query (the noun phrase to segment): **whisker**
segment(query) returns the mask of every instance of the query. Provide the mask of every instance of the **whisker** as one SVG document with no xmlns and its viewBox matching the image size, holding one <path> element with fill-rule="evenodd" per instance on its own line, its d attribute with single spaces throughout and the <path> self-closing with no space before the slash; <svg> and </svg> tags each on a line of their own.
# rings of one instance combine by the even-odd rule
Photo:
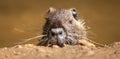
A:
<svg viewBox="0 0 120 59">
<path fill-rule="evenodd" d="M 70 45 L 70 41 L 68 40 L 66 40 L 66 43 Z"/>
<path fill-rule="evenodd" d="M 48 47 L 52 45 L 51 43 L 50 45 L 51 41 L 52 40 L 48 40 L 47 45 Z"/>
<path fill-rule="evenodd" d="M 46 36 L 47 35 L 40 35 L 38 36 L 33 37 L 31 38 L 23 40 L 25 41 L 14 43 L 17 44 L 22 44 L 34 39 Z"/>
<path fill-rule="evenodd" d="M 89 39 L 88 41 L 99 46 L 104 47 L 109 47 L 103 44 L 99 43 L 98 43 L 94 41 Z"/>
<path fill-rule="evenodd" d="M 46 39 L 41 39 L 38 45 L 44 45 L 48 42 L 48 38 L 44 38 Z"/>
<path fill-rule="evenodd" d="M 70 46 L 71 43 L 71 39 L 72 40 L 74 39 L 71 37 L 67 37 L 67 42 Z"/>
</svg>

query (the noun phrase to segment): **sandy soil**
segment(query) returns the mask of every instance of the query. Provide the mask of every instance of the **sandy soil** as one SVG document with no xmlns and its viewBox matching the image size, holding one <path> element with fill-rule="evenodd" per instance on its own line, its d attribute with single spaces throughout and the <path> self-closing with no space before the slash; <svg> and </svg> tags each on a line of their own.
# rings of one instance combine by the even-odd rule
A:
<svg viewBox="0 0 120 59">
<path fill-rule="evenodd" d="M 15 47 L 5 48 L 7 47 L 3 48 L 0 48 L 0 59 L 120 59 L 120 42 L 116 42 L 116 43 L 111 44 L 105 47 L 91 47 L 93 48 L 89 47 L 77 45 L 75 46 L 66 46 L 62 48 L 60 48 L 56 46 L 52 47 L 52 48 L 50 47 L 36 46 L 32 44 L 19 45 L 13 46 Z"/>
</svg>

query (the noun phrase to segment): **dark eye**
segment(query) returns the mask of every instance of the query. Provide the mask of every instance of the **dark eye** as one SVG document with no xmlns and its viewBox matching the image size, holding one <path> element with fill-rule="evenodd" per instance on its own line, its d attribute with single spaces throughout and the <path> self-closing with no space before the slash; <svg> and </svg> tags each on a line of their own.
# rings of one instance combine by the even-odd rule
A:
<svg viewBox="0 0 120 59">
<path fill-rule="evenodd" d="M 72 20 L 70 20 L 69 23 L 72 24 Z"/>
<path fill-rule="evenodd" d="M 75 19 L 78 20 L 77 10 L 74 8 L 72 10 L 72 14 Z"/>
</svg>

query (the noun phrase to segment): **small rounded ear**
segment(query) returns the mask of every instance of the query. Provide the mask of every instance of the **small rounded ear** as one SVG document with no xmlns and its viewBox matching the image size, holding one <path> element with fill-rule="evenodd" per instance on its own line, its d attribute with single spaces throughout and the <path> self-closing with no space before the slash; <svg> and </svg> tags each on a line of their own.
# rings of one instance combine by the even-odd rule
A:
<svg viewBox="0 0 120 59">
<path fill-rule="evenodd" d="M 53 13 L 56 9 L 52 7 L 50 7 L 48 11 L 48 13 Z"/>
<path fill-rule="evenodd" d="M 50 7 L 47 12 L 45 19 L 48 20 L 50 19 L 48 19 L 51 15 L 51 13 L 53 13 L 57 10 L 55 8 L 51 7 Z"/>
<path fill-rule="evenodd" d="M 77 13 L 77 9 L 76 8 L 72 8 L 70 9 L 73 13 Z"/>
<path fill-rule="evenodd" d="M 70 10 L 73 16 L 77 21 L 78 19 L 78 13 L 76 9 L 77 8 L 71 8 Z"/>
</svg>

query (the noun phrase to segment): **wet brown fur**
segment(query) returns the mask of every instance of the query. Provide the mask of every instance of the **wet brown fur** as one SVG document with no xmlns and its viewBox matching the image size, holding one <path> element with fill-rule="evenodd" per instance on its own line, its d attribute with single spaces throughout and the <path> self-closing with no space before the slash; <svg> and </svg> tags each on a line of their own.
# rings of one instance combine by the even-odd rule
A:
<svg viewBox="0 0 120 59">
<path fill-rule="evenodd" d="M 69 41 L 64 44 L 74 45 L 78 43 L 74 43 L 74 41 L 77 42 L 75 41 L 82 40 L 86 40 L 87 39 L 85 25 L 84 26 L 85 22 L 83 20 L 79 19 L 78 18 L 78 13 L 75 18 L 74 16 L 73 18 L 72 11 L 70 11 L 74 9 L 73 8 L 69 9 L 60 9 L 50 8 L 47 13 L 47 15 L 45 19 L 46 19 L 46 22 L 44 26 L 43 27 L 43 33 L 41 34 L 46 35 L 48 36 L 42 37 L 42 38 L 39 43 L 38 45 L 39 45 L 47 46 L 52 43 L 48 43 L 50 42 L 48 41 L 52 39 L 49 39 L 49 35 L 48 35 L 51 28 L 55 28 L 60 27 L 64 29 L 67 35 L 66 40 L 67 40 Z"/>
</svg>

